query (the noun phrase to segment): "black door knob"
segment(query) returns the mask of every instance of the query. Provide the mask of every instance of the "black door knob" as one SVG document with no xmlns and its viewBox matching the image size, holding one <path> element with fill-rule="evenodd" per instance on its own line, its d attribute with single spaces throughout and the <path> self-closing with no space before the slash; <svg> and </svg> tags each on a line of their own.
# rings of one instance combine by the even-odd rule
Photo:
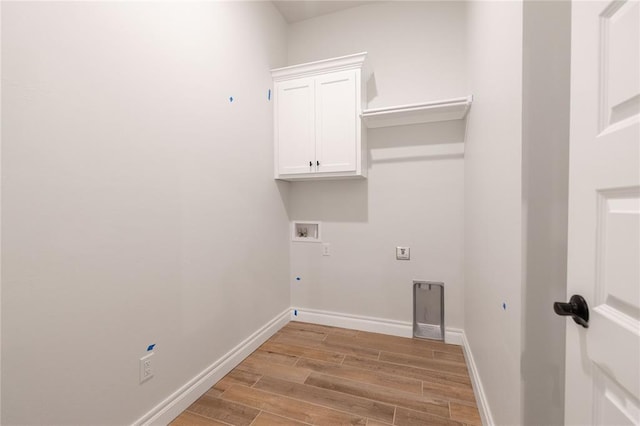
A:
<svg viewBox="0 0 640 426">
<path fill-rule="evenodd" d="M 312 164 L 313 165 L 311 161 L 309 163 L 310 168 L 311 166 L 312 168 Z"/>
<path fill-rule="evenodd" d="M 589 313 L 588 306 L 584 298 L 579 295 L 573 295 L 570 299 L 569 303 L 555 302 L 553 306 L 556 314 L 563 316 L 571 316 L 576 323 L 588 329 Z"/>
</svg>

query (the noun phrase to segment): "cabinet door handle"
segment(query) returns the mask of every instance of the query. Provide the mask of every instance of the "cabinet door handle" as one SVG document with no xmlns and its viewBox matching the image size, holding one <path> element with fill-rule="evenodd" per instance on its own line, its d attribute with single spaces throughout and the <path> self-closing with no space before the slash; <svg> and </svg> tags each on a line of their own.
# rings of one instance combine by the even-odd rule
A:
<svg viewBox="0 0 640 426">
<path fill-rule="evenodd" d="M 311 167 L 312 167 L 312 163 L 310 160 L 309 165 Z"/>
<path fill-rule="evenodd" d="M 318 160 L 317 162 L 317 166 L 320 166 L 320 164 Z"/>
</svg>

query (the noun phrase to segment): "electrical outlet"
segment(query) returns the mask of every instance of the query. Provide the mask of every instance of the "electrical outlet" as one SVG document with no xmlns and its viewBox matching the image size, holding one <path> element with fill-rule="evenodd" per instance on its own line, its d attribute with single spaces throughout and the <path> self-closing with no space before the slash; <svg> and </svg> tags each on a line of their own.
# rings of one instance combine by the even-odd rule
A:
<svg viewBox="0 0 640 426">
<path fill-rule="evenodd" d="M 330 244 L 328 243 L 323 243 L 322 246 L 322 255 L 325 256 L 329 256 L 331 255 Z"/>
<path fill-rule="evenodd" d="M 399 260 L 410 260 L 410 248 L 408 247 L 396 247 L 396 259 Z"/>
<path fill-rule="evenodd" d="M 153 372 L 152 362 L 153 352 L 152 352 L 147 355 L 141 358 L 140 359 L 140 368 L 139 372 L 140 376 L 140 383 L 142 383 L 153 377 L 154 373 Z"/>
</svg>

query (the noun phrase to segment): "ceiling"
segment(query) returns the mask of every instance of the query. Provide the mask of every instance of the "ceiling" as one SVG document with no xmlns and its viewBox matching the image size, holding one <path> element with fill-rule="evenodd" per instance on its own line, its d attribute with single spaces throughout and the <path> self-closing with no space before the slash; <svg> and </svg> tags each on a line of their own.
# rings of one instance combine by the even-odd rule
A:
<svg viewBox="0 0 640 426">
<path fill-rule="evenodd" d="M 283 1 L 273 1 L 273 3 L 288 23 L 292 23 L 319 16 L 370 3 L 374 1 L 337 1 L 329 0 L 325 1 L 287 0 Z"/>
</svg>

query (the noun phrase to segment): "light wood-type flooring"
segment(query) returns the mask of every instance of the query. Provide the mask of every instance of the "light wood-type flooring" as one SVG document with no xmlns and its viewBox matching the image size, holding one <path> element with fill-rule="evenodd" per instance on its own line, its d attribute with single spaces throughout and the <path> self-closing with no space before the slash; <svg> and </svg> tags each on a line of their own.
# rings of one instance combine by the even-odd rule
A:
<svg viewBox="0 0 640 426">
<path fill-rule="evenodd" d="M 336 425 L 341 424 L 370 425 L 481 425 L 472 387 L 461 347 L 428 340 L 412 339 L 297 322 L 291 322 L 266 342 L 173 421 L 172 426 L 239 425 Z"/>
</svg>

